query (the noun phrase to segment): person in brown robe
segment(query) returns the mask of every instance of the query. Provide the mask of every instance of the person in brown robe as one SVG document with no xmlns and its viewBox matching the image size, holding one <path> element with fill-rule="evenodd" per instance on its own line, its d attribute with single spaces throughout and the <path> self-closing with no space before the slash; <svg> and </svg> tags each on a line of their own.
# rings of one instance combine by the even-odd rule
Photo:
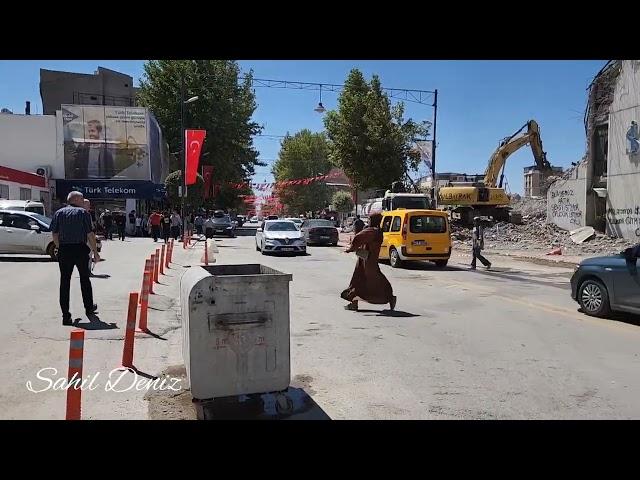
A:
<svg viewBox="0 0 640 480">
<path fill-rule="evenodd" d="M 380 270 L 378 263 L 379 254 L 383 238 L 383 234 L 379 227 L 383 216 L 377 213 L 370 216 L 370 225 L 354 236 L 350 246 L 344 253 L 355 252 L 363 249 L 366 253 L 366 259 L 359 256 L 355 269 L 348 288 L 341 293 L 341 297 L 351 303 L 344 307 L 348 310 L 358 310 L 358 298 L 372 304 L 384 304 L 389 303 L 392 311 L 395 307 L 396 300 L 390 283 Z"/>
</svg>

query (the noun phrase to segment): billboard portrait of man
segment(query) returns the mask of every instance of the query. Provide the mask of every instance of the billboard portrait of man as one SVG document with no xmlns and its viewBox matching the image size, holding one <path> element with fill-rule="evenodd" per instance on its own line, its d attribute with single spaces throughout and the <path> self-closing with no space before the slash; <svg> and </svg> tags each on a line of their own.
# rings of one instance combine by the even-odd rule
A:
<svg viewBox="0 0 640 480">
<path fill-rule="evenodd" d="M 87 142 L 79 143 L 75 144 L 75 150 L 72 163 L 73 171 L 73 178 L 83 179 L 100 178 L 110 178 L 114 175 L 115 169 L 115 165 L 113 157 L 111 153 L 106 147 L 103 136 L 103 124 L 98 120 L 89 120 L 86 125 Z"/>
</svg>

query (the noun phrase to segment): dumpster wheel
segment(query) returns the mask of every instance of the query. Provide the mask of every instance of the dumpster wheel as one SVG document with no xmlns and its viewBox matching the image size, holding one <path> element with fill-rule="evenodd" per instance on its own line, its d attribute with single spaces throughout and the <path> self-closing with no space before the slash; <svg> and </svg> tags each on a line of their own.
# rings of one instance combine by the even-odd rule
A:
<svg viewBox="0 0 640 480">
<path fill-rule="evenodd" d="M 276 413 L 284 415 L 289 415 L 293 413 L 293 409 L 294 405 L 292 400 L 287 395 L 283 394 L 278 394 L 276 398 Z"/>
</svg>

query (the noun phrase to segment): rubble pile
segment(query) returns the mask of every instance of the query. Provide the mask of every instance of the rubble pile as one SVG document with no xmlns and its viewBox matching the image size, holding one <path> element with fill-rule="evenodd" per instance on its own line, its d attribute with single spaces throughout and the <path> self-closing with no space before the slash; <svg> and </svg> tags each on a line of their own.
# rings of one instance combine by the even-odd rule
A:
<svg viewBox="0 0 640 480">
<path fill-rule="evenodd" d="M 552 224 L 546 224 L 546 198 L 525 198 L 514 201 L 512 205 L 514 210 L 523 213 L 523 224 L 519 225 L 501 222 L 485 226 L 485 248 L 489 250 L 498 250 L 529 251 L 537 253 L 546 253 L 557 248 L 561 248 L 564 255 L 603 255 L 616 254 L 634 244 L 630 241 L 611 237 L 597 232 L 583 243 L 577 244 L 570 238 L 570 233 Z M 454 245 L 462 245 L 471 246 L 472 236 L 472 230 L 452 223 L 452 238 Z"/>
</svg>

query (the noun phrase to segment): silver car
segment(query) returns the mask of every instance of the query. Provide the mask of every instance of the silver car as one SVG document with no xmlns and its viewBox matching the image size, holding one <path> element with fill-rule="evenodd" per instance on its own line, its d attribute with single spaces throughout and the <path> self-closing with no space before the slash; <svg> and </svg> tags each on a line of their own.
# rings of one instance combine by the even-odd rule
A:
<svg viewBox="0 0 640 480">
<path fill-rule="evenodd" d="M 51 219 L 40 214 L 27 211 L 7 210 L 0 210 L 0 254 L 33 254 L 48 255 L 55 260 L 57 252 L 50 229 Z"/>
<path fill-rule="evenodd" d="M 262 254 L 273 253 L 291 253 L 306 254 L 306 242 L 303 235 L 294 222 L 287 220 L 267 220 L 256 230 L 256 250 L 262 252 Z"/>
</svg>

